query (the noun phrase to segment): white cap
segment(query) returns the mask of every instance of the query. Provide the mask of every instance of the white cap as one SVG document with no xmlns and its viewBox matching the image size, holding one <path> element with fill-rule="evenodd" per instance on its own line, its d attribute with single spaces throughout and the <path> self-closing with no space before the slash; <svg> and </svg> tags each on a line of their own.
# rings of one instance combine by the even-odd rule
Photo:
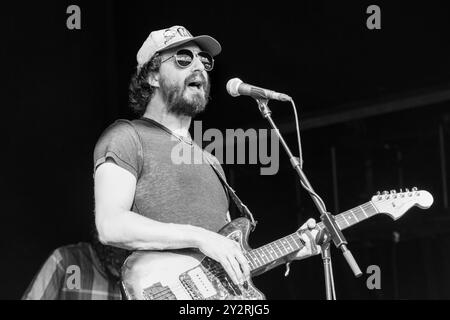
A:
<svg viewBox="0 0 450 320">
<path fill-rule="evenodd" d="M 143 44 L 138 52 L 137 57 L 138 67 L 139 69 L 153 57 L 156 53 L 191 42 L 195 43 L 203 50 L 209 53 L 213 56 L 218 55 L 221 51 L 221 46 L 217 40 L 209 36 L 205 35 L 194 37 L 192 35 L 187 29 L 181 26 L 174 26 L 169 28 L 151 32 L 149 36 Z"/>
</svg>

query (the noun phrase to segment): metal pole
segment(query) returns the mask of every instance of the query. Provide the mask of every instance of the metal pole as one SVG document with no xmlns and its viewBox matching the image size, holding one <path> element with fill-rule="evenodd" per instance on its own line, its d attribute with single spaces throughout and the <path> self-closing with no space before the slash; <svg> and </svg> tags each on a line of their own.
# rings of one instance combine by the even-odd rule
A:
<svg viewBox="0 0 450 320">
<path fill-rule="evenodd" d="M 442 178 L 443 196 L 444 208 L 448 210 L 448 196 L 447 179 L 446 158 L 445 151 L 444 130 L 442 123 L 439 127 L 439 133 L 440 151 Z"/>
</svg>

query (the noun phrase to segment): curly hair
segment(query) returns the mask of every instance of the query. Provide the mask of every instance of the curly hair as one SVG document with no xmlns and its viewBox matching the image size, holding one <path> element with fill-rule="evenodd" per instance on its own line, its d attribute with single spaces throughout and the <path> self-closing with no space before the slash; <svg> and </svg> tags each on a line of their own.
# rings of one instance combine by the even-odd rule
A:
<svg viewBox="0 0 450 320">
<path fill-rule="evenodd" d="M 152 59 L 141 67 L 137 69 L 136 73 L 132 76 L 129 87 L 129 105 L 134 112 L 140 117 L 145 113 L 148 104 L 153 96 L 154 92 L 154 88 L 149 84 L 149 76 L 151 72 L 158 72 L 161 65 L 161 58 L 157 53 Z"/>
</svg>

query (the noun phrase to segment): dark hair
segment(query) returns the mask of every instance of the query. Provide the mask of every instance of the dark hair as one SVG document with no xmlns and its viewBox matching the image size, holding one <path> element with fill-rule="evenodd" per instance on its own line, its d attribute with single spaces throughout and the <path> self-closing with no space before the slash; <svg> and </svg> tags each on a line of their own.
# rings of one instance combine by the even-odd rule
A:
<svg viewBox="0 0 450 320">
<path fill-rule="evenodd" d="M 109 279 L 113 281 L 119 281 L 121 273 L 121 268 L 126 259 L 132 252 L 127 250 L 103 244 L 98 240 L 98 234 L 95 230 L 91 238 L 91 246 L 95 252 L 100 262 L 100 266 Z"/>
<path fill-rule="evenodd" d="M 142 116 L 145 112 L 148 104 L 153 96 L 154 92 L 154 88 L 149 84 L 149 76 L 151 72 L 158 72 L 161 65 L 161 58 L 157 53 L 150 61 L 145 64 L 139 69 L 137 69 L 136 73 L 132 76 L 129 87 L 129 105 L 138 116 Z"/>
</svg>

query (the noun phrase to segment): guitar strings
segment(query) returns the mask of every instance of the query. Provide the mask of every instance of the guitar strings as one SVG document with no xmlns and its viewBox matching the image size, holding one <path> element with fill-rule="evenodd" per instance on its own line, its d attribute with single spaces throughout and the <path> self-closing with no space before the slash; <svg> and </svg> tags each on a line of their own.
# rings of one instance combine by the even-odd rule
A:
<svg viewBox="0 0 450 320">
<path fill-rule="evenodd" d="M 347 225 L 351 225 L 345 217 L 345 215 L 352 215 L 359 221 L 363 220 L 372 216 L 373 206 L 370 202 L 369 202 L 350 210 L 343 212 L 343 213 L 336 216 L 335 217 L 336 222 L 340 223 L 344 223 L 344 221 Z"/>
</svg>

